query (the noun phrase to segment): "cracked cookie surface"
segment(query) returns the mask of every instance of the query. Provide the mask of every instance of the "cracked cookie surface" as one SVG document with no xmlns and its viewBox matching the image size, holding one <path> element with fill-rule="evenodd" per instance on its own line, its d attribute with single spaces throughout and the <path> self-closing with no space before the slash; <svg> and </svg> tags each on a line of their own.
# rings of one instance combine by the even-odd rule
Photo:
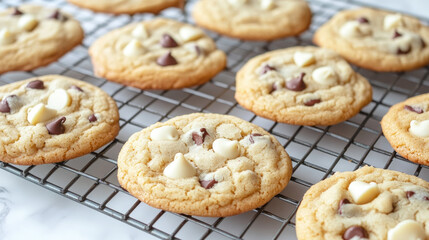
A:
<svg viewBox="0 0 429 240">
<path fill-rule="evenodd" d="M 428 213 L 429 205 L 429 183 L 417 177 L 395 171 L 367 167 L 363 167 L 357 171 L 338 173 L 312 186 L 305 194 L 297 212 L 297 239 L 329 239 L 336 240 L 367 239 L 371 240 L 428 239 L 429 235 L 429 217 Z"/>
<path fill-rule="evenodd" d="M 429 94 L 424 94 L 413 97 L 392 106 L 382 120 L 381 123 L 383 133 L 393 148 L 401 155 L 411 161 L 429 166 L 429 154 L 427 150 L 429 147 Z"/>
<path fill-rule="evenodd" d="M 302 125 L 332 125 L 347 120 L 359 112 L 361 108 L 368 104 L 372 98 L 372 88 L 366 79 L 352 69 L 344 59 L 331 50 L 314 47 L 294 47 L 281 50 L 272 51 L 253 58 L 242 67 L 237 74 L 236 81 L 236 91 L 235 98 L 240 105 L 260 116 L 284 123 Z"/>
<path fill-rule="evenodd" d="M 144 89 L 169 89 L 182 88 L 205 83 L 222 70 L 226 65 L 226 57 L 225 53 L 217 49 L 214 41 L 210 38 L 200 29 L 191 25 L 167 19 L 158 18 L 153 20 L 138 23 L 134 23 L 108 33 L 93 43 L 89 50 L 96 74 L 109 80 Z"/>
<path fill-rule="evenodd" d="M 55 9 L 32 5 L 23 5 L 16 8 L 11 8 L 0 12 L 0 73 L 11 71 L 28 71 L 55 61 L 82 42 L 84 34 L 80 24 L 69 15 Z"/>
<path fill-rule="evenodd" d="M 74 79 L 57 75 L 48 75 L 0 86 L 0 132 L 0 161 L 23 165 L 31 165 L 58 162 L 81 156 L 95 150 L 114 139 L 119 130 L 119 114 L 115 101 L 101 89 L 90 84 Z"/>
<path fill-rule="evenodd" d="M 220 33 L 229 36 L 246 40 L 272 40 L 284 37 L 298 35 L 309 27 L 311 20 L 311 12 L 306 2 L 302 0 L 202 0 L 197 2 L 193 10 L 192 14 L 197 24 L 203 27 Z"/>
<path fill-rule="evenodd" d="M 120 184 L 134 196 L 151 206 L 174 212 L 202 216 L 226 216 L 238 214 L 260 206 L 268 201 L 283 189 L 287 184 L 291 176 L 292 167 L 290 159 L 283 147 L 274 137 L 260 127 L 235 117 L 223 115 L 195 113 L 174 118 L 163 123 L 157 123 L 131 136 L 122 149 L 118 158 L 118 179 Z"/>
<path fill-rule="evenodd" d="M 377 71 L 401 71 L 410 70 L 421 67 L 429 63 L 429 47 L 425 46 L 429 43 L 429 27 L 424 25 L 417 19 L 406 15 L 367 8 L 360 8 L 362 9 L 347 10 L 339 12 L 335 16 L 316 31 L 313 40 L 317 45 L 335 50 L 346 59 L 352 63 L 365 68 Z"/>
</svg>

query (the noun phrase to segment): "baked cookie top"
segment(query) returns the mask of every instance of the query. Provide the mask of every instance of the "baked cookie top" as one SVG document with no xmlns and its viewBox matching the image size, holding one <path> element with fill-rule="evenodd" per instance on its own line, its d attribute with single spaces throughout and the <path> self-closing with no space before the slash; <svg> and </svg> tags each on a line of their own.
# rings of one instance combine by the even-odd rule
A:
<svg viewBox="0 0 429 240">
<path fill-rule="evenodd" d="M 1 134 L 0 141 L 0 159 L 5 162 L 23 165 L 31 165 L 58 162 L 81 156 L 95 150 L 114 139 L 119 130 L 119 115 L 115 101 L 108 95 L 100 89 L 87 83 L 74 79 L 57 75 L 48 75 L 0 86 L 0 130 Z"/>
<path fill-rule="evenodd" d="M 184 0 L 67 0 L 70 2 L 78 6 L 91 9 L 91 10 L 99 12 L 103 12 L 115 14 L 131 14 L 147 12 L 153 13 L 157 13 L 167 8 L 172 7 L 183 7 Z"/>
<path fill-rule="evenodd" d="M 362 239 L 379 240 L 423 240 L 429 238 L 429 183 L 417 177 L 394 171 L 368 167 L 364 167 L 356 171 L 337 173 L 331 177 L 312 186 L 306 193 L 297 211 L 296 224 L 297 235 L 298 239 L 358 240 Z"/>
<path fill-rule="evenodd" d="M 301 125 L 332 125 L 348 119 L 358 113 L 360 109 L 369 103 L 372 98 L 372 88 L 366 79 L 354 71 L 340 56 L 331 50 L 314 47 L 293 47 L 287 49 L 272 51 L 256 57 L 247 62 L 237 74 L 236 81 L 236 92 L 235 97 L 238 103 L 258 115 L 280 122 Z"/>
<path fill-rule="evenodd" d="M 31 5 L 23 5 L 16 8 L 11 8 L 0 12 L 0 73 L 19 70 L 26 71 L 34 69 L 38 67 L 46 65 L 56 60 L 73 48 L 81 43 L 84 35 L 79 23 L 69 15 L 59 11 L 60 10 Z"/>
<path fill-rule="evenodd" d="M 260 127 L 235 117 L 225 115 L 196 113 L 173 118 L 163 123 L 157 123 L 131 136 L 122 149 L 118 158 L 118 182 L 133 195 L 151 206 L 174 212 L 202 216 L 227 216 L 242 213 L 262 205 L 268 201 L 286 186 L 291 176 L 292 167 L 290 159 L 281 144 L 272 136 Z"/>
<path fill-rule="evenodd" d="M 311 12 L 309 7 L 304 0 L 201 0 L 196 3 L 192 13 L 197 24 L 203 27 L 225 35 L 246 40 L 271 40 L 289 36 L 294 36 L 299 34 L 307 29 L 311 22 Z"/>
<path fill-rule="evenodd" d="M 226 66 L 226 55 L 216 48 L 215 42 L 201 30 L 191 25 L 167 19 L 158 18 L 156 19 L 128 25 L 110 32 L 94 42 L 89 50 L 96 74 L 109 80 L 144 89 L 164 89 L 181 88 L 203 83 L 209 80 Z"/>
<path fill-rule="evenodd" d="M 313 40 L 317 45 L 324 47 L 333 49 L 349 61 L 359 66 L 378 71 L 401 71 L 414 69 L 425 65 L 429 63 L 429 48 L 426 46 L 429 41 L 429 28 L 421 23 L 418 19 L 401 14 L 366 8 L 347 10 L 339 12 L 335 16 L 316 31 Z"/>
<path fill-rule="evenodd" d="M 396 104 L 390 108 L 388 112 L 383 118 L 381 122 L 382 130 L 385 136 L 393 148 L 402 156 L 414 162 L 426 165 L 429 165 L 429 153 L 427 150 L 429 147 L 429 93 L 407 99 L 406 101 Z"/>
</svg>

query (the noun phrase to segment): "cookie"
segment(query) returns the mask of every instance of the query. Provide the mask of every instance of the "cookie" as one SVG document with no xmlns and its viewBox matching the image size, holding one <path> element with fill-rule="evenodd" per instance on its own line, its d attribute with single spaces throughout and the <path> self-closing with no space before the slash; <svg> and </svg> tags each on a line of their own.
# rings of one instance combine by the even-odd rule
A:
<svg viewBox="0 0 429 240">
<path fill-rule="evenodd" d="M 399 154 L 413 162 L 426 165 L 429 165 L 429 153 L 427 150 L 429 146 L 429 94 L 425 94 L 410 98 L 391 107 L 388 112 L 383 118 L 381 122 L 381 125 L 383 133 L 391 145 Z"/>
<path fill-rule="evenodd" d="M 305 194 L 296 214 L 296 230 L 298 239 L 327 240 L 355 240 L 359 239 L 384 240 L 409 240 L 428 239 L 429 231 L 427 227 L 429 223 L 429 183 L 417 177 L 394 171 L 368 167 L 364 167 L 356 171 L 337 173 L 331 177 L 312 186 Z"/>
<path fill-rule="evenodd" d="M 182 8 L 184 4 L 184 0 L 68 0 L 69 2 L 81 7 L 90 9 L 97 12 L 100 12 L 116 14 L 125 14 L 148 13 L 158 13 L 163 10 L 170 7 L 175 7 Z"/>
<path fill-rule="evenodd" d="M 9 71 L 28 71 L 46 65 L 55 61 L 81 43 L 84 36 L 83 31 L 78 21 L 74 20 L 71 16 L 56 9 L 47 8 L 33 5 L 23 5 L 16 8 L 11 8 L 0 12 L 0 74 Z"/>
<path fill-rule="evenodd" d="M 236 81 L 236 91 L 235 98 L 240 105 L 260 116 L 279 122 L 301 125 L 332 125 L 347 120 L 359 112 L 361 108 L 368 104 L 372 98 L 372 88 L 366 79 L 357 73 L 337 54 L 331 50 L 314 47 L 293 47 L 287 49 L 272 51 L 253 58 L 242 67 L 237 74 Z"/>
<path fill-rule="evenodd" d="M 100 89 L 87 83 L 74 79 L 57 75 L 48 75 L 0 86 L 0 130 L 1 134 L 0 141 L 0 160 L 5 162 L 22 165 L 32 165 L 58 162 L 82 156 L 95 150 L 114 139 L 119 130 L 119 115 L 115 101 L 108 95 Z"/>
<path fill-rule="evenodd" d="M 281 144 L 272 136 L 260 127 L 235 117 L 225 115 L 213 114 L 194 113 L 173 118 L 163 123 L 157 123 L 131 136 L 121 150 L 118 159 L 118 179 L 121 186 L 142 201 L 154 207 L 173 212 L 192 215 L 218 217 L 238 214 L 260 206 L 267 202 L 278 193 L 284 189 L 290 179 L 292 167 L 290 159 Z"/>
<path fill-rule="evenodd" d="M 138 23 L 134 23 L 108 33 L 93 43 L 89 50 L 94 67 L 95 74 L 108 80 L 143 89 L 171 89 L 182 88 L 205 83 L 222 70 L 226 65 L 226 57 L 225 53 L 217 49 L 214 41 L 201 30 L 193 26 L 172 20 L 159 18 Z"/>
<path fill-rule="evenodd" d="M 303 0 L 200 0 L 195 5 L 192 14 L 196 24 L 224 35 L 245 40 L 272 40 L 285 37 L 298 35 L 308 29 L 311 22 L 311 12 L 307 3 Z"/>
<path fill-rule="evenodd" d="M 429 64 L 429 47 L 426 46 L 429 41 L 429 28 L 421 23 L 418 19 L 401 14 L 366 8 L 361 9 L 345 10 L 338 13 L 330 20 L 317 30 L 314 36 L 313 41 L 319 46 L 333 49 L 350 62 L 361 67 L 377 71 L 403 71 L 415 69 L 423 66 Z"/>
</svg>

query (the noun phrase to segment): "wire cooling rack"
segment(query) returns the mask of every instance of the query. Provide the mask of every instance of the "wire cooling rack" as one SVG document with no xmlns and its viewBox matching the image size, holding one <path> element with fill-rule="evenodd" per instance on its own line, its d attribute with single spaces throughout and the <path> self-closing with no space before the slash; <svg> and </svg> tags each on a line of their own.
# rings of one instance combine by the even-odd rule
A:
<svg viewBox="0 0 429 240">
<path fill-rule="evenodd" d="M 143 91 L 107 81 L 94 76 L 87 50 L 94 40 L 111 30 L 133 22 L 156 17 L 152 14 L 124 15 L 117 16 L 95 13 L 58 0 L 38 0 L 34 1 L 10 0 L 1 0 L 0 9 L 28 2 L 58 7 L 74 15 L 82 24 L 86 34 L 83 44 L 66 55 L 57 62 L 30 72 L 12 72 L 0 76 L 0 85 L 32 77 L 48 74 L 60 74 L 83 80 L 100 87 L 115 99 L 119 108 L 121 130 L 115 140 L 94 152 L 79 158 L 56 164 L 49 164 L 37 166 L 18 166 L 0 162 L 0 168 L 20 176 L 43 187 L 135 227 L 162 239 L 295 239 L 295 212 L 304 193 L 312 185 L 328 177 L 336 171 L 347 171 L 354 170 L 365 164 L 381 168 L 397 170 L 429 180 L 429 168 L 409 162 L 394 151 L 382 134 L 379 122 L 390 106 L 411 96 L 429 92 L 429 84 L 428 67 L 405 73 L 378 73 L 358 68 L 354 69 L 369 79 L 373 87 L 373 100 L 357 115 L 348 121 L 332 126 L 296 126 L 278 123 L 259 117 L 239 106 L 234 99 L 235 81 L 235 74 L 247 60 L 266 51 L 300 45 L 311 45 L 311 38 L 316 29 L 338 11 L 358 6 L 354 1 L 324 0 L 309 0 L 313 15 L 312 25 L 309 30 L 298 37 L 293 37 L 270 42 L 247 42 L 225 37 L 209 32 L 210 36 L 215 39 L 218 47 L 228 54 L 228 67 L 207 83 L 196 87 L 169 91 Z M 252 211 L 231 217 L 221 218 L 204 218 L 171 213 L 150 207 L 131 196 L 119 186 L 116 178 L 117 170 L 116 162 L 119 151 L 130 135 L 158 121 L 163 121 L 173 117 L 194 112 L 207 112 L 234 115 L 258 125 L 272 133 L 283 145 L 292 158 L 293 164 L 293 173 L 291 181 L 285 189 L 266 204 Z M 196 1 L 188 1 L 184 11 L 176 9 L 169 9 L 162 12 L 161 16 L 192 23 L 189 12 Z"/>
</svg>

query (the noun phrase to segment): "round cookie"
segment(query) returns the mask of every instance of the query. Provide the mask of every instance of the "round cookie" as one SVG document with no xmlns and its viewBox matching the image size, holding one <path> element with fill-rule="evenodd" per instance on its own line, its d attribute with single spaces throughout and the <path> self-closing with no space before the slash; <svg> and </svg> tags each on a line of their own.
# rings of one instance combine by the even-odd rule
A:
<svg viewBox="0 0 429 240">
<path fill-rule="evenodd" d="M 283 147 L 274 137 L 260 127 L 235 117 L 225 115 L 196 113 L 177 117 L 163 123 L 157 123 L 131 136 L 121 150 L 118 159 L 118 179 L 121 186 L 142 201 L 154 207 L 169 211 L 192 215 L 218 217 L 238 214 L 260 206 L 267 202 L 278 193 L 284 189 L 290 179 L 292 167 L 290 159 Z"/>
<path fill-rule="evenodd" d="M 415 69 L 423 66 L 429 64 L 429 47 L 426 46 L 429 41 L 429 27 L 422 24 L 418 19 L 401 14 L 366 8 L 347 10 L 339 12 L 335 16 L 316 31 L 313 40 L 319 46 L 333 49 L 350 62 L 361 67 L 377 71 L 403 71 Z"/>
<path fill-rule="evenodd" d="M 95 150 L 114 139 L 119 130 L 119 114 L 115 101 L 108 95 L 100 89 L 87 83 L 74 79 L 57 75 L 48 75 L 0 86 L 0 136 L 0 160 L 5 162 L 22 165 L 33 165 L 58 162 L 82 156 Z"/>
<path fill-rule="evenodd" d="M 298 239 L 303 239 L 321 240 L 325 239 L 336 240 L 355 240 L 359 239 L 384 240 L 406 240 L 428 239 L 429 233 L 429 183 L 417 177 L 394 171 L 379 169 L 371 167 L 364 167 L 356 171 L 337 173 L 331 177 L 312 186 L 305 194 L 296 214 L 296 230 Z"/>
<path fill-rule="evenodd" d="M 221 34 L 245 40 L 272 40 L 285 37 L 298 35 L 306 30 L 309 26 L 311 22 L 311 12 L 307 3 L 303 0 L 199 0 L 196 4 L 192 12 L 193 17 L 195 20 L 196 24 Z"/>
<path fill-rule="evenodd" d="M 28 71 L 48 64 L 55 61 L 82 42 L 84 35 L 83 31 L 78 21 L 74 20 L 71 16 L 56 9 L 47 8 L 33 5 L 23 5 L 16 8 L 11 8 L 4 11 L 0 12 L 0 74 L 9 71 Z"/>
<path fill-rule="evenodd" d="M 226 54 L 216 48 L 215 42 L 201 30 L 193 26 L 172 20 L 158 18 L 158 19 L 131 24 L 108 33 L 93 43 L 89 50 L 96 74 L 109 80 L 143 89 L 169 89 L 182 88 L 205 83 L 222 70 L 226 65 Z"/>
<path fill-rule="evenodd" d="M 97 12 L 102 12 L 116 14 L 132 14 L 148 12 L 149 13 L 158 13 L 164 9 L 171 7 L 177 7 L 182 8 L 184 4 L 184 0 L 67 0 L 70 2 L 78 6 L 90 9 Z"/>
<path fill-rule="evenodd" d="M 429 153 L 427 150 L 429 147 L 429 94 L 425 94 L 410 98 L 391 107 L 388 112 L 383 118 L 381 122 L 381 125 L 383 133 L 393 148 L 401 155 L 409 160 L 420 164 L 429 165 Z"/>
<path fill-rule="evenodd" d="M 314 47 L 293 47 L 287 49 L 272 51 L 253 58 L 242 67 L 237 74 L 236 81 L 236 91 L 235 98 L 240 105 L 260 116 L 279 122 L 301 125 L 332 125 L 347 120 L 359 112 L 361 108 L 368 104 L 372 98 L 372 88 L 366 79 L 357 73 L 337 54 L 331 50 Z"/>
</svg>

